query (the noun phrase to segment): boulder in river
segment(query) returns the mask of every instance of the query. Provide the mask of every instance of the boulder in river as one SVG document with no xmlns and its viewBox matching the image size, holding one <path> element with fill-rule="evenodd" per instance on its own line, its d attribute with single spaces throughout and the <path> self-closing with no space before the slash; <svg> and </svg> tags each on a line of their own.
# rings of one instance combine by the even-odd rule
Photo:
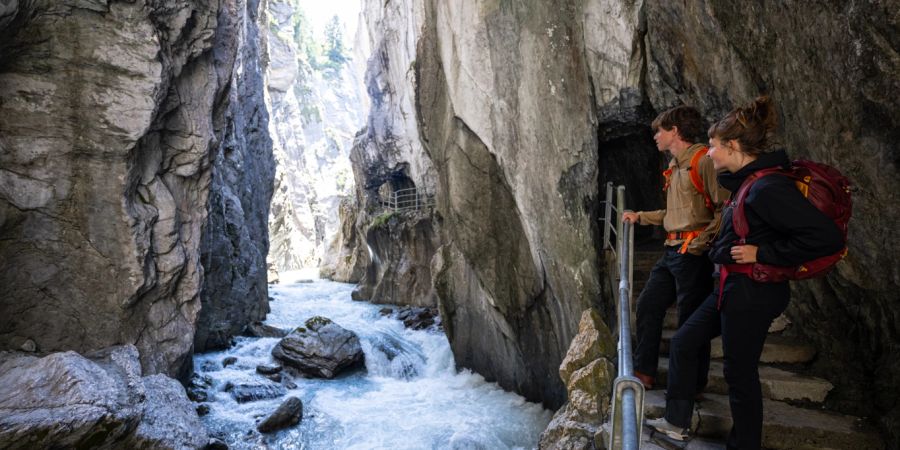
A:
<svg viewBox="0 0 900 450">
<path fill-rule="evenodd" d="M 424 307 L 402 307 L 397 313 L 397 319 L 403 322 L 407 328 L 415 330 L 422 330 L 430 327 L 436 324 L 440 325 L 440 318 L 436 308 Z"/>
<path fill-rule="evenodd" d="M 69 351 L 38 357 L 15 352 L 0 352 L 0 448 L 20 449 L 41 448 L 201 448 L 207 444 L 209 438 L 183 388 L 177 381 L 160 374 L 142 378 L 138 349 L 134 345 L 125 345 L 108 348 L 85 355 Z"/>
<path fill-rule="evenodd" d="M 359 365 L 363 362 L 364 356 L 358 337 L 352 332 L 341 327 L 327 318 L 316 316 L 306 321 L 305 326 L 299 327 L 281 340 L 272 350 L 272 355 L 287 365 L 291 366 L 308 375 L 321 378 L 332 378 L 345 369 Z"/>
<path fill-rule="evenodd" d="M 262 433 L 267 433 L 275 431 L 295 425 L 300 422 L 302 416 L 303 406 L 301 400 L 295 397 L 288 397 L 272 414 L 259 423 L 257 430 Z"/>
<path fill-rule="evenodd" d="M 282 366 L 277 364 L 264 364 L 262 365 L 257 365 L 256 372 L 263 375 L 270 375 L 278 373 L 282 371 Z"/>
<path fill-rule="evenodd" d="M 243 333 L 245 336 L 265 338 L 276 337 L 280 338 L 287 335 L 288 331 L 272 326 L 264 324 L 261 322 L 255 322 L 248 324 Z"/>
<path fill-rule="evenodd" d="M 225 391 L 230 393 L 235 400 L 239 403 L 245 403 L 253 401 L 280 397 L 286 394 L 286 389 L 280 385 L 272 383 L 260 384 L 241 383 L 237 384 L 229 383 L 225 386 Z"/>
</svg>

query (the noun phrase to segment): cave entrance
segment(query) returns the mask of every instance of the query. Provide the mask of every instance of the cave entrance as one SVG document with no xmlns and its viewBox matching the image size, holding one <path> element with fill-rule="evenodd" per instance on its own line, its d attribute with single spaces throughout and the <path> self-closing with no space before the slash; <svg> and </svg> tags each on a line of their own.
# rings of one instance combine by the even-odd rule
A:
<svg viewBox="0 0 900 450">
<path fill-rule="evenodd" d="M 626 208 L 634 211 L 662 209 L 665 203 L 661 173 L 668 164 L 668 157 L 657 149 L 653 137 L 653 131 L 648 125 L 629 127 L 614 134 L 608 132 L 606 137 L 601 136 L 599 147 L 599 187 L 601 191 L 598 198 L 605 198 L 605 190 L 607 182 L 612 182 L 613 186 L 621 185 L 625 186 L 625 198 Z M 637 226 L 635 230 L 635 245 L 661 241 L 664 236 L 661 227 Z"/>
</svg>

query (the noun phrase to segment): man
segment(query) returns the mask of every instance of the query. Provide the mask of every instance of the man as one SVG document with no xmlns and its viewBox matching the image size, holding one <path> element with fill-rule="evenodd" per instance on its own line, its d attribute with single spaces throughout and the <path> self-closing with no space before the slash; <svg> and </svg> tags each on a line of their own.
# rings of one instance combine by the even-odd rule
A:
<svg viewBox="0 0 900 450">
<path fill-rule="evenodd" d="M 660 340 L 666 311 L 674 302 L 677 306 L 678 326 L 683 324 L 712 291 L 712 278 L 713 266 L 706 253 L 719 225 L 722 204 L 729 196 L 729 192 L 718 185 L 711 159 L 705 157 L 706 147 L 699 143 L 706 131 L 702 117 L 696 109 L 688 106 L 679 106 L 661 113 L 651 124 L 655 132 L 654 138 L 659 151 L 669 151 L 672 156 L 668 169 L 662 173 L 665 177 L 666 209 L 654 211 L 624 212 L 622 220 L 642 225 L 663 225 L 667 233 L 664 254 L 656 263 L 645 286 L 638 299 L 636 315 L 636 345 L 634 361 L 635 376 L 640 379 L 646 389 L 652 389 L 657 373 Z M 696 392 L 701 392 L 707 383 L 710 347 L 708 343 L 701 351 Z"/>
</svg>

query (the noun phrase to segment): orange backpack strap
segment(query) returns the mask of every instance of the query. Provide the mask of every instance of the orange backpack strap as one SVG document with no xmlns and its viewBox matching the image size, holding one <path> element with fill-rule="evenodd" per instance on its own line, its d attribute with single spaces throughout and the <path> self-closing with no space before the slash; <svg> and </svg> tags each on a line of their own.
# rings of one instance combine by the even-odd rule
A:
<svg viewBox="0 0 900 450">
<path fill-rule="evenodd" d="M 704 197 L 705 205 L 710 211 L 714 211 L 715 209 L 711 198 L 708 192 L 704 189 L 704 184 L 699 172 L 700 159 L 708 153 L 708 147 L 704 146 L 697 150 L 691 159 L 689 172 L 691 181 L 697 191 Z"/>
</svg>

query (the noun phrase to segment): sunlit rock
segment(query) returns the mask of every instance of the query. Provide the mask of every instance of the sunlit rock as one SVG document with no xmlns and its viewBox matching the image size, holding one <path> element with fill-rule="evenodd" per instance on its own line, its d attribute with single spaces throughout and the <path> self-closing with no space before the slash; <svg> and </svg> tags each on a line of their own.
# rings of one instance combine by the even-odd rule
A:
<svg viewBox="0 0 900 450">
<path fill-rule="evenodd" d="M 0 353 L 0 447 L 15 449 L 48 448 L 203 448 L 210 440 L 183 388 L 177 381 L 160 374 L 142 378 L 137 348 L 131 345 L 107 348 L 85 356 L 72 352 L 54 353 L 41 358 L 6 352 Z"/>
<path fill-rule="evenodd" d="M 568 402 L 558 410 L 547 429 L 542 434 L 539 448 L 543 450 L 556 449 L 583 449 L 606 448 L 599 441 L 600 425 L 608 419 L 612 384 L 617 374 L 613 362 L 616 356 L 613 340 L 608 328 L 594 309 L 584 310 L 579 326 L 579 331 L 573 340 L 562 364 L 559 369 L 559 375 L 566 385 Z"/>
<path fill-rule="evenodd" d="M 358 337 L 352 332 L 341 327 L 329 319 L 317 316 L 307 320 L 304 326 L 299 327 L 281 340 L 272 350 L 272 355 L 285 364 L 295 368 L 308 375 L 324 378 L 332 378 L 344 370 L 358 365 L 363 362 L 364 357 Z"/>
</svg>

